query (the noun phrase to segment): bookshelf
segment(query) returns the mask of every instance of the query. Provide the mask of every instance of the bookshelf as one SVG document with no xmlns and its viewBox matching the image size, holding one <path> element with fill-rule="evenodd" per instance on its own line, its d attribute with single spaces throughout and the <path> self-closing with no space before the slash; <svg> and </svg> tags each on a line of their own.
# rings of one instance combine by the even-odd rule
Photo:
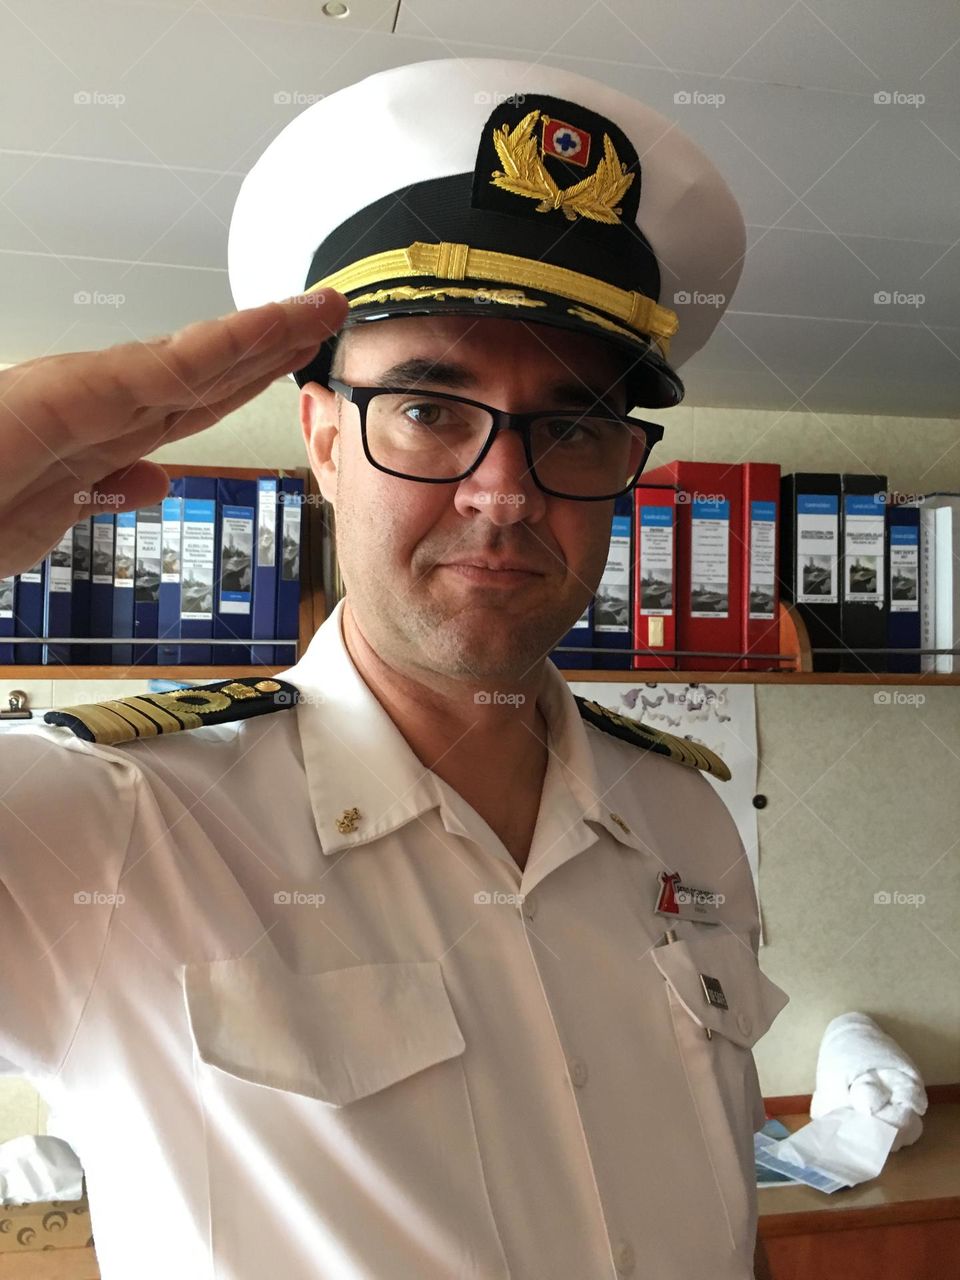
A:
<svg viewBox="0 0 960 1280">
<path fill-rule="evenodd" d="M 264 475 L 296 475 L 304 479 L 305 493 L 301 555 L 301 589 L 297 654 L 280 665 L 254 665 L 186 664 L 178 666 L 94 664 L 75 666 L 60 664 L 0 664 L 0 677 L 8 681 L 64 679 L 97 680 L 147 680 L 153 678 L 211 681 L 252 674 L 269 675 L 288 669 L 300 657 L 326 616 L 325 597 L 322 579 L 324 524 L 323 503 L 315 477 L 309 467 L 280 469 L 224 467 L 162 463 L 169 476 L 212 475 L 249 479 Z M 633 669 L 603 670 L 560 668 L 567 681 L 579 683 L 741 683 L 748 684 L 885 686 L 889 685 L 960 686 L 960 674 L 881 672 L 830 672 L 813 670 L 813 653 L 802 618 L 793 606 L 781 603 L 779 618 L 779 670 L 724 670 Z M 729 665 L 734 668 L 738 658 L 730 656 Z"/>
<path fill-rule="evenodd" d="M 287 468 L 248 468 L 179 464 L 163 462 L 162 466 L 171 478 L 186 475 L 211 476 L 252 479 L 266 475 L 294 475 L 305 479 L 305 495 L 302 515 L 301 550 L 301 587 L 297 652 L 280 665 L 213 664 L 149 665 L 83 664 L 0 664 L 0 676 L 8 681 L 64 679 L 93 680 L 147 680 L 153 678 L 211 681 L 252 674 L 275 674 L 292 666 L 301 655 L 325 616 L 321 574 L 324 518 L 320 493 L 314 476 L 309 467 Z M 122 643 L 131 643 L 125 636 Z"/>
<path fill-rule="evenodd" d="M 896 684 L 934 686 L 960 685 L 960 674 L 881 672 L 830 672 L 813 670 L 813 652 L 803 619 L 795 607 L 781 602 L 779 608 L 779 670 L 680 670 L 674 669 L 612 670 L 560 669 L 569 682 L 624 683 L 714 683 L 742 683 L 747 684 L 887 686 Z M 734 667 L 738 659 L 730 656 L 730 666 Z"/>
</svg>

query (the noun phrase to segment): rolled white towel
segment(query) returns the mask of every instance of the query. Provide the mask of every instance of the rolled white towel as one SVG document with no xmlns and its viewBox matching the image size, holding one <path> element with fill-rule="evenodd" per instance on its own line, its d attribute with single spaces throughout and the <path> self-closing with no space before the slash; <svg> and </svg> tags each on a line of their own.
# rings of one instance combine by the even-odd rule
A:
<svg viewBox="0 0 960 1280">
<path fill-rule="evenodd" d="M 809 1114 L 815 1119 L 841 1107 L 849 1106 L 893 1125 L 898 1130 L 891 1151 L 915 1142 L 922 1132 L 921 1117 L 927 1110 L 927 1096 L 919 1069 L 902 1048 L 866 1014 L 851 1012 L 836 1017 L 827 1025 L 820 1045 L 816 1071 L 816 1085 Z"/>
</svg>

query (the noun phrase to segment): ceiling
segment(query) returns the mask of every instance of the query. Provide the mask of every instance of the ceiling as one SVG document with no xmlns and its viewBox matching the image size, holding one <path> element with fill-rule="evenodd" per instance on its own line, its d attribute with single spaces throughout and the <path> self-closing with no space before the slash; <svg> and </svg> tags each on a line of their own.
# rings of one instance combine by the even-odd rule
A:
<svg viewBox="0 0 960 1280">
<path fill-rule="evenodd" d="M 429 58 L 472 55 L 522 57 L 579 71 L 639 97 L 677 123 L 714 159 L 743 208 L 749 242 L 742 278 L 723 321 L 706 347 L 683 367 L 687 404 L 960 418 L 960 12 L 953 0 L 850 0 L 842 6 L 815 0 L 547 0 L 519 5 L 516 0 L 350 0 L 346 19 L 326 17 L 318 0 L 3 0 L 0 19 L 5 62 L 0 95 L 0 363 L 148 337 L 233 309 L 226 271 L 227 228 L 239 183 L 265 146 L 309 101 L 380 69 Z"/>
</svg>

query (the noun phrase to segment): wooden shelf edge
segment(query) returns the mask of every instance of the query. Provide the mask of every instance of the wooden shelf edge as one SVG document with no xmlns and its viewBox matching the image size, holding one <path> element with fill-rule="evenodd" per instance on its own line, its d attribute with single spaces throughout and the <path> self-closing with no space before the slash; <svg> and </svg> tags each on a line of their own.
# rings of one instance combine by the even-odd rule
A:
<svg viewBox="0 0 960 1280">
<path fill-rule="evenodd" d="M 807 685 L 870 685 L 885 686 L 897 684 L 932 686 L 960 686 L 960 674 L 912 673 L 844 673 L 805 671 L 773 671 L 767 672 L 732 670 L 687 671 L 683 670 L 613 670 L 561 669 L 568 682 L 617 682 L 637 684 L 680 683 L 729 683 Z"/>
<path fill-rule="evenodd" d="M 767 1116 L 774 1117 L 780 1115 L 796 1115 L 809 1112 L 812 1100 L 812 1093 L 797 1095 L 764 1095 L 763 1100 Z M 952 1104 L 960 1104 L 960 1081 L 924 1085 L 929 1105 Z"/>
<path fill-rule="evenodd" d="M 960 686 L 960 674 L 948 675 L 929 673 L 868 673 L 701 671 L 660 671 L 564 669 L 560 672 L 569 682 L 649 684 L 678 683 L 820 685 L 853 685 L 886 687 L 891 685 Z M 99 680 L 196 679 L 210 681 L 248 675 L 275 675 L 294 666 L 296 660 L 292 657 L 285 665 L 261 666 L 153 666 L 131 667 L 106 665 L 72 668 L 68 673 L 60 666 L 30 665 L 0 665 L 0 680 Z"/>
<path fill-rule="evenodd" d="M 184 666 L 168 666 L 148 665 L 132 668 L 124 666 L 93 666 L 68 669 L 51 666 L 0 666 L 0 677 L 10 680 L 121 680 L 134 681 L 154 679 L 183 679 L 213 681 L 242 676 L 273 676 L 295 665 L 295 659 L 284 665 Z"/>
<path fill-rule="evenodd" d="M 763 1239 L 867 1228 L 881 1228 L 909 1223 L 957 1219 L 960 1215 L 960 1197 L 947 1196 L 921 1200 L 883 1203 L 867 1207 L 848 1208 L 832 1207 L 826 1203 L 820 1208 L 782 1213 L 760 1213 L 758 1217 L 759 1233 Z"/>
</svg>

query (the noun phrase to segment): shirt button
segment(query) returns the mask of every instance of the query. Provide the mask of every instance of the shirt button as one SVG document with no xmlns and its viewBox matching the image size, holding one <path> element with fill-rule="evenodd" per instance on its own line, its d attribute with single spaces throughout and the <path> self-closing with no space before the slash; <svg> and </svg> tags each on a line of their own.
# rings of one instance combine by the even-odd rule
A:
<svg viewBox="0 0 960 1280">
<path fill-rule="evenodd" d="M 573 1084 L 577 1087 L 581 1087 L 587 1082 L 588 1074 L 588 1069 L 586 1063 L 581 1059 L 575 1058 L 570 1061 L 570 1076 Z"/>
<path fill-rule="evenodd" d="M 522 911 L 524 916 L 528 921 L 532 921 L 536 914 L 536 902 L 531 896 L 526 896 L 522 905 Z"/>
<path fill-rule="evenodd" d="M 750 1034 L 752 1027 L 752 1019 L 746 1014 L 741 1012 L 737 1016 L 737 1024 L 740 1031 L 745 1036 Z"/>
<path fill-rule="evenodd" d="M 614 1257 L 616 1269 L 619 1275 L 629 1275 L 635 1270 L 635 1257 L 633 1247 L 627 1241 L 620 1241 L 614 1248 Z"/>
</svg>

